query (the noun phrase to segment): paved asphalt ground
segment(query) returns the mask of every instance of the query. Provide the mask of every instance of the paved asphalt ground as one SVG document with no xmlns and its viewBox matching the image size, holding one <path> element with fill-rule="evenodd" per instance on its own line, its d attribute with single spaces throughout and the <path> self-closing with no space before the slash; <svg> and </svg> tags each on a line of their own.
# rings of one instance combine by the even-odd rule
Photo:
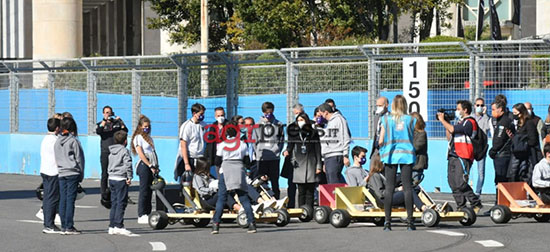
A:
<svg viewBox="0 0 550 252">
<path fill-rule="evenodd" d="M 137 215 L 137 205 L 129 205 L 126 212 L 125 224 L 127 228 L 141 237 L 112 236 L 107 234 L 109 211 L 99 205 L 99 182 L 95 180 L 85 180 L 83 186 L 89 194 L 83 199 L 76 202 L 75 227 L 83 231 L 81 235 L 65 236 L 54 234 L 42 234 L 42 223 L 34 216 L 42 203 L 36 198 L 34 190 L 41 181 L 39 176 L 12 175 L 0 174 L 0 251 L 158 251 L 162 250 L 171 251 L 298 251 L 482 251 L 549 251 L 550 223 L 537 223 L 534 219 L 522 218 L 511 220 L 508 224 L 498 225 L 494 224 L 489 217 L 480 217 L 472 227 L 464 227 L 457 222 L 442 222 L 438 228 L 427 228 L 418 223 L 416 232 L 408 232 L 403 224 L 395 223 L 392 232 L 383 232 L 382 228 L 365 223 L 352 223 L 348 228 L 336 229 L 329 224 L 321 225 L 315 222 L 303 223 L 293 219 L 289 225 L 279 228 L 269 224 L 258 224 L 258 234 L 248 234 L 234 223 L 221 225 L 220 235 L 210 235 L 210 226 L 201 229 L 178 224 L 170 225 L 164 230 L 154 231 L 147 225 L 138 225 L 136 221 Z M 484 207 L 481 212 L 490 209 L 494 195 L 483 195 Z M 450 194 L 431 194 L 437 200 L 452 200 Z M 129 196 L 137 202 L 137 188 L 133 185 Z"/>
</svg>

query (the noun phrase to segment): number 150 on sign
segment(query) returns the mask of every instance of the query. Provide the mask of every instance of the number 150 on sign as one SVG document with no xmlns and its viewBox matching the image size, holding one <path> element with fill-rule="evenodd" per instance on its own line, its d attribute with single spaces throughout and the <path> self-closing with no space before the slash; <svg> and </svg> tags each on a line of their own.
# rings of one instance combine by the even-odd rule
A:
<svg viewBox="0 0 550 252">
<path fill-rule="evenodd" d="M 428 57 L 409 57 L 407 58 L 403 58 L 403 94 L 407 101 L 409 114 L 413 112 L 417 112 L 421 114 L 425 121 L 429 118 L 427 113 L 428 103 L 427 99 L 428 97 L 427 73 L 428 69 Z"/>
</svg>

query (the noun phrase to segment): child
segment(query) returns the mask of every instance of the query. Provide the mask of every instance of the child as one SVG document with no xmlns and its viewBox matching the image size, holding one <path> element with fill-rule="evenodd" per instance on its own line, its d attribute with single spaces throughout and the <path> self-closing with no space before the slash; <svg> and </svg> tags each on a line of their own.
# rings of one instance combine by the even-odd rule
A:
<svg viewBox="0 0 550 252">
<path fill-rule="evenodd" d="M 366 186 L 367 182 L 368 174 L 362 167 L 366 162 L 366 157 L 367 149 L 359 146 L 355 146 L 352 150 L 353 163 L 352 167 L 347 168 L 346 173 L 346 178 L 348 186 Z"/>
<path fill-rule="evenodd" d="M 544 158 L 537 164 L 535 166 L 533 171 L 532 180 L 533 187 L 535 187 L 535 190 L 539 192 L 541 200 L 546 204 L 550 204 L 550 144 L 545 144 L 543 148 L 544 154 Z"/>
<path fill-rule="evenodd" d="M 44 191 L 43 202 L 44 228 L 41 232 L 48 234 L 54 234 L 62 232 L 54 223 L 55 216 L 58 211 L 59 201 L 59 189 L 58 170 L 55 158 L 54 147 L 58 137 L 56 135 L 59 130 L 60 120 L 55 118 L 50 118 L 47 122 L 48 133 L 44 138 L 41 144 L 41 149 L 40 153 L 41 157 L 40 172 L 43 182 L 43 193 Z"/>
<path fill-rule="evenodd" d="M 74 216 L 75 202 L 78 184 L 83 180 L 84 174 L 84 167 L 85 163 L 84 154 L 80 142 L 72 132 L 76 132 L 76 124 L 73 118 L 69 117 L 66 117 L 61 120 L 60 126 L 61 134 L 54 145 L 55 159 L 58 169 L 59 175 L 60 198 L 59 209 L 62 225 L 62 234 L 71 235 L 81 234 L 81 232 L 74 227 Z"/>
<path fill-rule="evenodd" d="M 124 228 L 123 219 L 128 199 L 128 188 L 131 183 L 131 180 L 133 176 L 132 161 L 129 150 L 126 148 L 127 144 L 127 133 L 124 131 L 117 131 L 114 135 L 114 145 L 109 146 L 109 162 L 108 169 L 109 187 L 111 191 L 111 198 L 110 221 L 108 234 L 113 235 L 124 235 L 129 236 L 134 235 L 130 231 Z"/>
</svg>

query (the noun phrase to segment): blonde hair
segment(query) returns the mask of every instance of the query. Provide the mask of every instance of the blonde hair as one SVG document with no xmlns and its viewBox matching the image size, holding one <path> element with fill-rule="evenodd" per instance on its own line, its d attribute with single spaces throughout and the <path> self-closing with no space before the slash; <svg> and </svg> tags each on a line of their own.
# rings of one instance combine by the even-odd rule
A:
<svg viewBox="0 0 550 252">
<path fill-rule="evenodd" d="M 401 118 L 401 116 L 406 115 L 408 110 L 407 102 L 405 97 L 401 95 L 396 95 L 393 100 L 392 103 L 392 109 L 391 114 L 394 120 L 394 121 L 399 122 Z"/>
<path fill-rule="evenodd" d="M 149 118 L 144 115 L 140 115 L 140 118 L 138 122 L 138 125 L 134 131 L 133 135 L 132 136 L 132 143 L 137 135 L 141 135 L 147 143 L 153 147 L 154 149 L 154 144 L 152 139 L 150 136 L 151 128 L 151 123 Z M 142 127 L 144 123 L 149 123 L 149 133 L 144 133 Z M 131 144 L 131 148 L 133 155 L 137 154 L 134 144 Z"/>
</svg>

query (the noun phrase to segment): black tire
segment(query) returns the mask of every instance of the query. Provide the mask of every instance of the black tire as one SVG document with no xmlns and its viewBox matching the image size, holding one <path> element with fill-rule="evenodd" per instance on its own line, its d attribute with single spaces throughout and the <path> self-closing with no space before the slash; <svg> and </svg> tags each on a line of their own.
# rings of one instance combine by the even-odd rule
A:
<svg viewBox="0 0 550 252">
<path fill-rule="evenodd" d="M 377 226 L 384 226 L 385 221 L 385 217 L 376 217 L 374 218 L 373 218 L 372 222 L 373 220 L 373 223 Z"/>
<path fill-rule="evenodd" d="M 160 230 L 165 228 L 169 223 L 169 219 L 167 215 L 164 211 L 153 211 L 149 216 L 149 221 L 148 219 L 149 225 L 149 226 L 155 230 Z"/>
<path fill-rule="evenodd" d="M 245 212 L 240 212 L 242 213 L 239 213 L 236 220 L 238 225 L 242 228 L 247 228 L 248 226 L 248 221 L 247 216 Z"/>
<path fill-rule="evenodd" d="M 271 207 L 266 207 L 268 208 L 264 208 L 262 212 L 264 215 L 267 214 L 271 214 L 275 212 L 275 209 Z"/>
<path fill-rule="evenodd" d="M 429 227 L 434 227 L 438 225 L 440 221 L 441 218 L 438 212 L 432 209 L 428 208 L 422 214 L 422 215 L 421 219 L 424 226 Z"/>
<path fill-rule="evenodd" d="M 508 223 L 512 217 L 512 214 L 510 210 L 507 206 L 501 205 L 495 205 L 490 211 L 490 215 L 493 222 L 497 224 L 501 224 Z"/>
<path fill-rule="evenodd" d="M 332 211 L 328 206 L 320 206 L 315 209 L 314 216 L 315 221 L 320 224 L 324 224 L 329 223 L 329 217 Z"/>
<path fill-rule="evenodd" d="M 350 224 L 351 220 L 351 217 L 347 210 L 339 209 L 335 209 L 330 215 L 330 224 L 336 228 L 341 228 L 346 227 Z"/>
<path fill-rule="evenodd" d="M 290 221 L 290 216 L 286 209 L 279 209 L 274 212 L 278 214 L 277 219 L 275 224 L 279 227 L 283 227 L 287 225 Z"/>
<path fill-rule="evenodd" d="M 534 219 L 538 222 L 548 222 L 550 219 L 550 214 L 542 214 L 538 213 L 540 214 L 535 214 Z"/>
<path fill-rule="evenodd" d="M 477 220 L 477 216 L 473 209 L 471 208 L 465 207 L 461 209 L 461 210 L 465 215 L 463 219 L 458 222 L 464 226 L 469 226 L 473 225 L 476 221 Z"/>
<path fill-rule="evenodd" d="M 452 206 L 448 204 L 447 204 L 445 208 L 443 210 L 445 213 L 452 212 L 454 211 Z"/>
<path fill-rule="evenodd" d="M 199 228 L 203 228 L 207 226 L 210 222 L 210 219 L 206 218 L 196 218 L 192 220 L 192 224 L 196 227 Z"/>
<path fill-rule="evenodd" d="M 312 207 L 308 205 L 303 205 L 302 207 L 301 205 L 302 213 L 299 218 L 301 222 L 309 222 L 313 219 L 314 211 Z"/>
</svg>

